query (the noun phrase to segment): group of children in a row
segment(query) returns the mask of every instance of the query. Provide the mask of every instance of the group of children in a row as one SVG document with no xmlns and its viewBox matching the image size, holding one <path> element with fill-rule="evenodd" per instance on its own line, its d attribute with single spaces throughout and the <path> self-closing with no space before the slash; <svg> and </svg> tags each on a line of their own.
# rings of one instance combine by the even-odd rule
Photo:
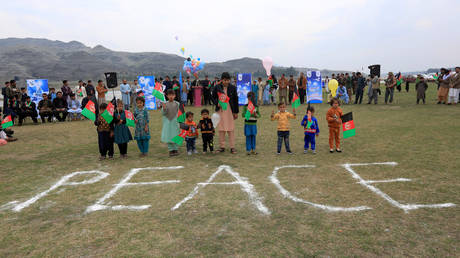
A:
<svg viewBox="0 0 460 258">
<path fill-rule="evenodd" d="M 194 121 L 194 116 L 193 112 L 187 112 L 185 123 L 181 124 L 177 121 L 180 105 L 175 99 L 175 92 L 167 89 L 166 94 L 167 101 L 161 104 L 163 123 L 161 141 L 168 144 L 169 156 L 177 156 L 179 145 L 172 139 L 181 134 L 181 130 L 186 130 L 185 136 L 187 154 L 199 153 L 196 148 L 196 140 L 201 132 L 203 144 L 203 153 L 214 151 L 213 140 L 215 132 L 214 126 L 208 109 L 201 110 L 201 119 L 197 125 Z M 125 158 L 127 154 L 127 144 L 133 138 L 126 124 L 126 118 L 122 100 L 117 100 L 113 121 L 109 124 L 102 116 L 98 116 L 95 122 L 97 128 L 101 160 L 107 157 L 113 158 L 113 143 L 118 144 L 121 157 Z M 133 114 L 136 123 L 134 140 L 136 140 L 142 156 L 146 156 L 148 152 L 150 135 L 149 130 L 149 117 L 145 105 L 145 100 L 141 97 L 136 97 L 136 107 Z M 296 119 L 295 108 L 292 114 L 287 111 L 285 103 L 278 103 L 278 113 L 272 112 L 270 120 L 278 122 L 277 129 L 277 154 L 281 154 L 282 143 L 284 142 L 287 153 L 292 154 L 289 143 L 290 119 Z M 334 152 L 334 140 L 337 153 L 341 152 L 340 145 L 340 132 L 342 111 L 339 106 L 339 101 L 335 98 L 330 101 L 331 107 L 326 114 L 329 130 L 329 137 L 330 153 Z M 313 154 L 316 153 L 316 138 L 320 132 L 317 119 L 314 117 L 315 109 L 310 105 L 300 125 L 304 127 L 304 154 L 311 148 Z M 257 120 L 260 116 L 258 105 L 247 118 L 245 115 L 249 105 L 245 105 L 242 113 L 245 118 L 244 131 L 246 138 L 246 150 L 248 155 L 256 153 Z M 100 106 L 99 114 L 103 113 L 108 106 L 103 102 Z M 253 101 L 255 96 L 253 92 L 248 92 L 248 99 Z"/>
</svg>

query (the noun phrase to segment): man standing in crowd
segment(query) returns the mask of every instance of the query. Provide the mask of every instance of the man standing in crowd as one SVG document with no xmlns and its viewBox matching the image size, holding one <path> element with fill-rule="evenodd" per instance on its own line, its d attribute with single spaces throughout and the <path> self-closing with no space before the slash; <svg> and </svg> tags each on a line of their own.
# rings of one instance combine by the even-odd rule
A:
<svg viewBox="0 0 460 258">
<path fill-rule="evenodd" d="M 386 87 L 385 94 L 385 104 L 387 104 L 389 99 L 390 104 L 391 103 L 393 102 L 394 90 L 397 83 L 396 79 L 393 73 L 389 71 L 388 76 L 388 77 L 385 82 Z"/>
<path fill-rule="evenodd" d="M 358 87 L 358 77 L 356 73 L 354 72 L 353 71 L 351 78 L 351 82 L 352 86 L 353 94 L 356 94 L 356 91 Z"/>
<path fill-rule="evenodd" d="M 53 104 L 48 98 L 48 94 L 44 93 L 42 95 L 42 100 L 39 101 L 38 107 L 40 118 L 41 116 L 42 123 L 45 123 L 45 118 L 47 117 L 48 122 L 50 122 L 52 121 L 53 113 Z"/>
<path fill-rule="evenodd" d="M 23 123 L 24 118 L 30 116 L 34 123 L 34 124 L 38 124 L 37 117 L 36 104 L 33 102 L 32 102 L 30 97 L 28 96 L 27 96 L 24 103 L 22 103 L 21 108 L 19 115 L 19 125 L 20 127 Z"/>
<path fill-rule="evenodd" d="M 98 84 L 96 88 L 96 89 L 98 93 L 98 104 L 106 103 L 106 99 L 105 95 L 108 90 L 106 86 L 104 84 L 102 80 L 98 80 Z"/>
<path fill-rule="evenodd" d="M 444 68 L 441 68 L 441 74 L 438 79 L 440 84 L 440 86 L 438 92 L 438 103 L 436 104 L 447 104 L 448 99 L 448 95 L 450 86 L 450 77 L 451 75 L 449 70 Z"/>
<path fill-rule="evenodd" d="M 192 106 L 193 104 L 193 95 L 192 82 L 190 81 L 190 77 L 188 76 L 186 77 L 187 91 L 187 103 L 191 103 L 188 105 Z"/>
<path fill-rule="evenodd" d="M 165 93 L 168 89 L 172 89 L 173 87 L 173 85 L 171 81 L 169 76 L 166 76 L 162 84 L 166 87 L 164 87 L 164 91 Z"/>
<path fill-rule="evenodd" d="M 258 81 L 257 81 L 259 92 L 259 96 L 258 94 L 259 98 L 258 103 L 261 103 L 258 105 L 262 105 L 263 103 L 263 94 L 265 86 L 266 85 L 265 82 L 263 82 L 261 77 L 258 77 Z"/>
<path fill-rule="evenodd" d="M 278 82 L 279 86 L 279 94 L 278 92 L 279 98 L 279 103 L 288 103 L 287 98 L 287 91 L 288 81 L 284 74 L 282 74 L 282 75 Z"/>
<path fill-rule="evenodd" d="M 72 92 L 72 91 L 67 80 L 63 80 L 63 86 L 61 88 L 62 93 L 63 97 L 66 101 L 69 101 L 70 99 L 70 95 Z"/>
<path fill-rule="evenodd" d="M 122 95 L 122 99 L 124 107 L 125 110 L 129 110 L 130 104 L 130 99 L 129 95 L 131 91 L 131 88 L 129 84 L 127 84 L 127 80 L 125 79 L 123 79 L 122 82 L 123 82 L 120 86 L 120 90 Z"/>
<path fill-rule="evenodd" d="M 59 91 L 58 93 L 57 91 L 57 96 L 54 100 L 53 103 L 54 111 L 54 115 L 59 122 L 64 122 L 67 116 L 67 112 L 68 104 L 67 100 L 63 97 L 63 93 Z M 61 116 L 62 113 L 62 118 Z"/>
<path fill-rule="evenodd" d="M 95 98 L 95 89 L 93 85 L 92 86 L 92 81 L 90 80 L 89 79 L 85 88 L 86 94 L 88 97 L 89 98 L 94 96 Z M 96 102 L 95 104 L 97 104 Z"/>
<path fill-rule="evenodd" d="M 460 67 L 456 67 L 455 69 L 456 73 L 455 74 L 451 76 L 450 82 L 449 97 L 449 104 L 453 104 L 455 105 L 457 104 L 459 100 L 460 88 Z"/>
<path fill-rule="evenodd" d="M 290 79 L 288 80 L 289 94 L 288 99 L 289 97 L 288 101 L 290 105 L 291 104 L 293 96 L 293 94 L 296 90 L 296 82 L 293 77 L 293 75 L 290 75 Z"/>
<path fill-rule="evenodd" d="M 366 104 L 371 104 L 372 100 L 374 100 L 374 104 L 377 105 L 379 97 L 380 82 L 380 78 L 378 76 L 372 75 L 371 76 L 370 84 L 371 92 L 369 95 L 369 102 Z"/>
<path fill-rule="evenodd" d="M 175 100 L 179 102 L 180 104 L 180 87 L 181 85 L 176 76 L 173 76 L 172 85 L 173 85 L 173 89 L 175 93 Z"/>
<path fill-rule="evenodd" d="M 207 75 L 205 76 L 205 80 L 201 80 L 200 83 L 203 88 L 204 100 L 204 105 L 208 105 L 211 104 L 211 93 L 209 85 L 210 87 L 210 82 Z"/>
<path fill-rule="evenodd" d="M 298 89 L 300 101 L 301 104 L 304 104 L 305 102 L 306 90 L 307 84 L 307 80 L 303 72 L 301 72 L 300 76 L 297 82 Z"/>
<path fill-rule="evenodd" d="M 130 106 L 132 109 L 132 106 L 136 104 L 135 101 L 135 100 L 137 96 L 137 92 L 142 89 L 141 88 L 139 84 L 137 79 L 134 79 L 133 84 L 131 87 L 130 98 Z"/>
<path fill-rule="evenodd" d="M 10 99 L 12 99 L 14 95 L 13 91 L 11 87 L 11 83 L 8 81 L 5 82 L 5 86 L 6 87 L 2 88 L 3 101 L 3 113 L 5 113 L 8 108 L 8 104 Z"/>
<path fill-rule="evenodd" d="M 348 73 L 346 73 L 344 78 L 346 87 L 347 89 L 347 91 L 351 99 L 352 94 L 351 96 L 351 93 L 356 94 L 356 92 L 357 88 L 353 88 L 352 81 L 352 80 Z"/>
<path fill-rule="evenodd" d="M 357 82 L 357 86 L 355 100 L 355 104 L 361 104 L 362 102 L 364 90 L 365 86 L 366 86 L 364 77 L 362 75 L 359 71 L 357 74 L 358 81 Z"/>
</svg>

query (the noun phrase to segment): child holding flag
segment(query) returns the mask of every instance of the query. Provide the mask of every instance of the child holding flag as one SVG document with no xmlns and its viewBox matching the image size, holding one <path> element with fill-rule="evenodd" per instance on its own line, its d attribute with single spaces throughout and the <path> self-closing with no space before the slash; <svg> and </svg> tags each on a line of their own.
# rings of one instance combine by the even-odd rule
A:
<svg viewBox="0 0 460 258">
<path fill-rule="evenodd" d="M 188 127 L 186 138 L 185 137 L 186 142 L 187 154 L 192 156 L 192 152 L 195 153 L 195 154 L 199 152 L 196 150 L 196 139 L 198 136 L 197 124 L 193 121 L 193 116 L 194 116 L 193 112 L 187 112 L 186 115 L 186 119 L 185 123 Z"/>
<path fill-rule="evenodd" d="M 168 89 L 166 92 L 166 96 L 168 101 L 166 103 L 162 102 L 161 104 L 163 119 L 163 124 L 161 137 L 161 141 L 168 144 L 169 157 L 178 155 L 178 144 L 172 140 L 180 133 L 179 124 L 177 120 L 179 109 L 179 103 L 174 100 L 176 96 L 174 90 Z"/>
<path fill-rule="evenodd" d="M 104 117 L 103 118 L 102 114 L 107 108 L 107 104 L 103 103 L 98 107 L 101 112 L 101 114 L 94 122 L 97 127 L 98 137 L 98 141 L 100 156 L 99 160 L 105 160 L 108 153 L 109 159 L 113 158 L 114 149 L 113 151 L 113 122 L 108 123 Z"/>
<path fill-rule="evenodd" d="M 130 131 L 127 125 L 127 119 L 124 108 L 122 100 L 118 99 L 117 102 L 117 108 L 114 113 L 114 125 L 115 123 L 114 132 L 114 140 L 115 142 L 118 146 L 120 153 L 120 157 L 122 158 L 126 158 L 127 154 L 128 142 L 133 139 Z"/>
<path fill-rule="evenodd" d="M 255 104 L 254 104 L 256 100 L 255 93 L 251 91 L 247 95 L 248 100 L 248 104 L 244 106 L 242 114 L 245 119 L 244 124 L 244 134 L 246 137 L 246 146 L 247 156 L 252 154 L 257 155 L 256 148 L 257 123 L 257 118 L 260 118 L 259 107 Z"/>
<path fill-rule="evenodd" d="M 304 154 L 308 153 L 309 145 L 311 144 L 312 153 L 316 155 L 316 141 L 315 137 L 318 137 L 319 133 L 319 128 L 317 119 L 314 116 L 315 109 L 311 106 L 308 106 L 306 115 L 304 117 L 301 123 L 301 124 L 304 128 Z"/>
<path fill-rule="evenodd" d="M 214 126 L 211 119 L 209 117 L 209 110 L 205 109 L 201 110 L 201 115 L 202 117 L 200 121 L 198 127 L 200 128 L 202 137 L 203 145 L 203 154 L 207 153 L 207 150 L 208 146 L 211 153 L 214 151 L 213 145 L 213 141 L 214 133 L 215 133 Z"/>
<path fill-rule="evenodd" d="M 135 135 L 134 139 L 136 140 L 141 153 L 140 156 L 143 157 L 147 155 L 149 148 L 150 133 L 149 132 L 149 116 L 147 111 L 145 108 L 145 99 L 142 97 L 136 97 L 136 107 L 134 112 L 134 116 L 136 125 L 135 130 Z"/>
<path fill-rule="evenodd" d="M 337 98 L 333 98 L 330 103 L 331 107 L 327 112 L 326 117 L 327 122 L 328 120 L 329 134 L 329 139 L 330 153 L 334 153 L 333 144 L 334 146 L 334 141 L 335 139 L 336 150 L 338 153 L 342 152 L 340 148 L 340 127 L 342 122 L 341 117 L 343 116 L 343 112 L 339 106 L 339 101 Z"/>
<path fill-rule="evenodd" d="M 278 109 L 279 111 L 275 114 L 273 110 L 271 116 L 271 121 L 273 121 L 278 120 L 277 131 L 278 136 L 277 149 L 277 154 L 280 154 L 283 140 L 284 140 L 286 150 L 288 154 L 292 154 L 290 147 L 289 141 L 290 127 L 289 119 L 295 119 L 296 117 L 296 113 L 294 108 L 293 110 L 293 114 L 290 113 L 286 111 L 286 105 L 282 102 L 278 104 Z"/>
</svg>

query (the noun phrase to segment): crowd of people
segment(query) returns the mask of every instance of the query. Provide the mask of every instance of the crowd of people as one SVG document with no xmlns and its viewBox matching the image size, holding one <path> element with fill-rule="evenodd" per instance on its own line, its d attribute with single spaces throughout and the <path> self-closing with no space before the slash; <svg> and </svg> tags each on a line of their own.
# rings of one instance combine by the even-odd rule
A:
<svg viewBox="0 0 460 258">
<path fill-rule="evenodd" d="M 107 107 L 106 94 L 108 89 L 100 79 L 97 86 L 93 86 L 91 81 L 79 81 L 78 86 L 71 88 L 68 81 L 64 80 L 61 89 L 57 91 L 51 87 L 48 93 L 43 93 L 42 98 L 37 105 L 32 101 L 25 88 L 17 89 L 16 82 L 12 80 L 5 83 L 2 93 L 4 97 L 3 117 L 11 116 L 13 121 L 18 117 L 18 125 L 22 125 L 25 118 L 30 117 L 34 124 L 38 124 L 38 114 L 43 123 L 55 121 L 78 120 L 83 119 L 81 112 L 89 101 L 95 103 L 95 113 L 101 159 L 113 157 L 113 143 L 118 144 L 121 157 L 127 157 L 127 143 L 134 138 L 126 125 L 127 118 L 123 110 L 133 110 L 135 121 L 135 138 L 142 156 L 147 155 L 149 147 L 149 116 L 145 106 L 142 90 L 136 79 L 130 86 L 125 79 L 120 86 L 121 98 L 111 100 L 116 108 L 113 121 L 109 123 L 100 115 Z M 228 73 L 223 73 L 221 78 L 215 78 L 211 82 L 206 75 L 204 80 L 192 80 L 187 76 L 181 84 L 176 77 L 155 80 L 155 85 L 160 85 L 167 101 L 159 103 L 158 108 L 162 110 L 163 124 L 161 140 L 167 144 L 170 157 L 178 155 L 178 143 L 174 140 L 184 129 L 187 153 L 191 155 L 196 152 L 196 139 L 201 131 L 203 147 L 203 153 L 214 152 L 214 135 L 217 130 L 219 137 L 219 145 L 216 152 L 225 152 L 227 136 L 230 153 L 236 153 L 234 131 L 235 127 L 234 120 L 238 118 L 239 108 L 237 88 Z M 289 142 L 289 120 L 296 118 L 295 108 L 292 114 L 286 111 L 287 104 L 291 104 L 294 94 L 298 95 L 301 103 L 305 103 L 307 84 L 306 76 L 302 72 L 296 80 L 291 74 L 288 79 L 284 74 L 278 79 L 273 75 L 264 81 L 260 78 L 252 83 L 251 90 L 247 95 L 254 107 L 243 106 L 244 132 L 246 139 L 246 150 L 248 154 L 257 154 L 256 149 L 257 121 L 260 117 L 259 106 L 273 104 L 278 105 L 278 112 L 271 115 L 271 120 L 278 121 L 278 135 L 277 153 L 280 154 L 283 141 L 287 152 L 291 153 Z M 354 104 L 362 104 L 366 85 L 367 86 L 368 104 L 377 104 L 380 92 L 380 78 L 372 75 L 366 78 L 359 72 L 351 75 L 345 74 L 333 75 L 330 79 L 326 77 L 324 82 L 327 101 L 332 106 L 326 117 L 329 127 L 330 152 L 334 152 L 334 141 L 336 151 L 340 153 L 340 126 L 342 113 L 338 105 L 351 103 L 351 96 L 355 95 Z M 456 104 L 459 98 L 460 88 L 460 67 L 455 67 L 455 73 L 443 68 L 438 78 L 438 104 Z M 309 148 L 315 153 L 315 138 L 319 133 L 318 120 L 313 117 L 314 109 L 310 104 L 301 123 L 305 131 L 305 154 Z M 181 111 L 181 105 L 206 105 L 214 105 L 216 113 L 220 119 L 217 125 L 213 125 L 209 110 L 205 108 L 200 112 L 201 118 L 197 125 L 194 121 L 194 114 L 187 111 L 185 122 L 178 122 L 178 115 Z M 395 88 L 398 89 L 397 76 L 390 72 L 385 80 L 385 104 L 393 102 Z M 419 76 L 416 83 L 417 103 L 426 102 L 425 93 L 428 86 L 423 77 Z M 333 97 L 327 85 L 332 78 L 339 82 L 335 97 Z M 227 103 L 223 109 L 222 100 Z M 406 83 L 406 91 L 410 90 Z M 250 115 L 245 114 L 250 111 Z"/>
</svg>

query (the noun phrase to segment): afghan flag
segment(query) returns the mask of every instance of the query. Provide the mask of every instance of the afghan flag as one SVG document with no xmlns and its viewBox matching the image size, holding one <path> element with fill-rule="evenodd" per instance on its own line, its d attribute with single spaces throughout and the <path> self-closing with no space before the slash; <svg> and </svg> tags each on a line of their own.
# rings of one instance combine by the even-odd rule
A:
<svg viewBox="0 0 460 258">
<path fill-rule="evenodd" d="M 300 105 L 300 99 L 296 91 L 294 91 L 292 101 L 292 107 L 293 109 L 297 109 Z"/>
<path fill-rule="evenodd" d="M 435 75 L 433 75 L 433 78 L 436 80 L 439 78 L 438 73 L 435 73 Z"/>
<path fill-rule="evenodd" d="M 2 121 L 1 124 L 2 129 L 5 129 L 9 127 L 13 126 L 13 123 L 11 115 L 6 116 Z"/>
<path fill-rule="evenodd" d="M 179 86 L 175 83 L 173 86 L 173 90 L 178 90 L 179 88 Z"/>
<path fill-rule="evenodd" d="M 162 89 L 162 85 L 159 83 L 158 82 L 155 86 L 153 91 L 152 94 L 155 98 L 159 99 L 159 100 L 164 102 L 165 101 L 165 97 L 163 92 Z"/>
<path fill-rule="evenodd" d="M 185 109 L 184 104 L 180 104 L 179 106 L 179 110 L 177 116 L 177 121 L 180 123 L 184 123 L 186 118 Z"/>
<path fill-rule="evenodd" d="M 96 117 L 95 111 L 96 112 L 94 101 L 93 103 L 90 99 L 86 105 L 84 109 L 82 110 L 81 114 L 87 118 L 93 121 L 95 121 Z"/>
<path fill-rule="evenodd" d="M 313 124 L 312 119 L 308 119 L 307 122 L 307 129 L 310 129 L 312 125 Z"/>
<path fill-rule="evenodd" d="M 135 127 L 135 123 L 133 114 L 129 110 L 125 110 L 126 124 L 128 126 Z"/>
<path fill-rule="evenodd" d="M 249 100 L 248 99 L 248 104 L 246 113 L 245 114 L 245 119 L 248 120 L 249 120 L 250 116 L 255 113 L 256 109 L 256 108 L 253 103 Z"/>
<path fill-rule="evenodd" d="M 114 106 L 110 101 L 106 109 L 101 115 L 106 121 L 106 122 L 110 124 L 112 122 L 114 113 Z"/>
<path fill-rule="evenodd" d="M 182 129 L 179 135 L 176 136 L 171 139 L 171 141 L 179 145 L 182 145 L 183 141 L 184 141 L 188 131 L 183 129 Z"/>
<path fill-rule="evenodd" d="M 144 93 L 143 91 L 139 91 L 138 93 L 138 97 L 140 97 L 145 98 Z"/>
<path fill-rule="evenodd" d="M 402 83 L 403 82 L 402 75 L 401 73 L 398 73 L 397 77 L 396 75 L 397 79 L 397 84 L 399 87 Z"/>
<path fill-rule="evenodd" d="M 218 92 L 218 97 L 219 101 L 218 99 L 219 104 L 224 111 L 227 110 L 229 101 L 229 97 L 225 94 L 220 92 Z"/>
<path fill-rule="evenodd" d="M 355 136 L 355 126 L 354 124 L 352 112 L 349 112 L 341 117 L 342 121 L 343 133 L 343 138 L 345 139 L 350 137 Z"/>
<path fill-rule="evenodd" d="M 81 88 L 77 91 L 77 95 L 81 97 L 83 97 L 83 92 Z"/>
</svg>

